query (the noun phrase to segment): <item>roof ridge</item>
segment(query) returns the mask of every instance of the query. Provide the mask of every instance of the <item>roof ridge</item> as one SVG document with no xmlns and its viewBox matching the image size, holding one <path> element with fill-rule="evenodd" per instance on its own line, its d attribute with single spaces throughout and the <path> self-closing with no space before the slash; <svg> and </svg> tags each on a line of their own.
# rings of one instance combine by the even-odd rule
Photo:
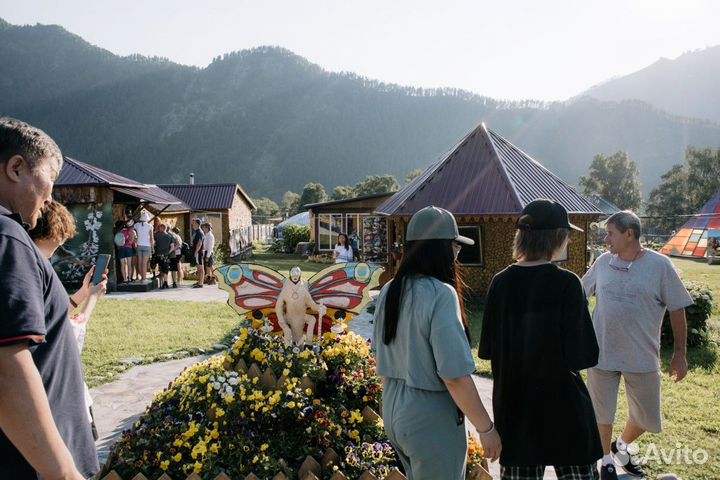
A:
<svg viewBox="0 0 720 480">
<path fill-rule="evenodd" d="M 418 185 L 413 188 L 409 196 L 401 202 L 398 208 L 403 208 L 407 202 L 412 200 L 423 188 L 428 179 L 432 178 L 433 174 L 441 168 L 444 164 L 448 162 L 451 158 L 463 145 L 477 131 L 478 127 L 474 127 L 464 136 L 451 147 L 444 152 L 435 163 L 430 165 L 418 178 L 422 178 L 422 180 L 418 181 Z M 413 183 L 412 181 L 404 188 L 409 188 Z"/>
<path fill-rule="evenodd" d="M 99 183 L 110 183 L 106 181 L 108 180 L 103 179 L 84 166 L 86 165 L 90 165 L 85 163 L 67 156 L 64 156 L 64 160 L 75 168 L 79 170 L 84 174 L 89 176 L 95 180 Z"/>
<path fill-rule="evenodd" d="M 501 171 L 510 187 L 511 191 L 515 198 L 517 205 L 521 208 L 523 207 L 523 203 L 517 188 L 506 167 L 500 153 L 497 148 L 491 134 L 496 134 L 492 130 L 488 129 L 484 123 L 481 124 L 484 133 L 485 133 L 492 149 L 495 154 L 494 156 L 499 164 Z"/>
</svg>

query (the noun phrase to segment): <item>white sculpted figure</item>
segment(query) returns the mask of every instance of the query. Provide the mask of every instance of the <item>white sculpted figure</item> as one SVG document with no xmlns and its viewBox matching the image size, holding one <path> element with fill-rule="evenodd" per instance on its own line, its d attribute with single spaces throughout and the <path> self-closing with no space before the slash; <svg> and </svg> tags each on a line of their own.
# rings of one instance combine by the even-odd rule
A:
<svg viewBox="0 0 720 480">
<path fill-rule="evenodd" d="M 307 308 L 318 312 L 318 319 L 322 319 L 326 312 L 326 307 L 315 302 L 312 298 L 306 284 L 301 278 L 301 270 L 297 266 L 290 269 L 290 276 L 284 280 L 282 289 L 277 299 L 275 308 L 279 324 L 283 331 L 285 344 L 302 346 L 306 343 L 312 343 L 314 328 L 317 320 L 315 316 L 306 313 Z M 307 329 L 304 328 L 307 323 Z"/>
</svg>

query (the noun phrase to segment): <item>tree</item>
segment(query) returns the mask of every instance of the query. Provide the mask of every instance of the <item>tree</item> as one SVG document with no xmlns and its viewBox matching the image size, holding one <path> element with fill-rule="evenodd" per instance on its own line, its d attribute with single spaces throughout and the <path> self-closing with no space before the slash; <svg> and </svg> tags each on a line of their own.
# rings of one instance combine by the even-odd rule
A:
<svg viewBox="0 0 720 480">
<path fill-rule="evenodd" d="M 694 213 L 698 210 L 711 198 L 720 190 L 720 148 L 714 151 L 708 148 L 702 149 L 698 149 L 690 145 L 686 151 L 685 159 L 687 166 L 687 192 L 689 199 L 689 206 L 690 213 Z"/>
<path fill-rule="evenodd" d="M 690 211 L 689 206 L 687 174 L 684 165 L 674 165 L 670 170 L 661 176 L 662 183 L 650 192 L 647 207 L 647 212 L 650 217 L 647 222 L 648 230 L 661 234 L 669 234 L 672 230 L 676 230 L 685 222 L 686 218 L 677 216 L 686 214 Z"/>
<path fill-rule="evenodd" d="M 628 158 L 627 152 L 619 151 L 609 156 L 601 154 L 596 154 L 589 168 L 589 175 L 580 177 L 579 182 L 585 195 L 597 194 L 610 201 L 622 209 L 639 210 L 642 201 L 638 169 L 636 163 Z"/>
<path fill-rule="evenodd" d="M 309 183 L 305 185 L 302 193 L 299 200 L 299 208 L 301 208 L 305 205 L 315 203 L 325 202 L 328 198 L 323 185 L 319 183 Z"/>
<path fill-rule="evenodd" d="M 331 197 L 332 200 L 341 200 L 351 198 L 355 196 L 353 187 L 349 186 L 338 186 L 334 188 L 333 193 Z"/>
<path fill-rule="evenodd" d="M 297 213 L 298 213 L 300 202 L 300 195 L 296 193 L 291 191 L 286 191 L 282 198 L 282 209 L 289 217 Z"/>
<path fill-rule="evenodd" d="M 661 177 L 662 183 L 650 193 L 647 210 L 650 217 L 659 217 L 649 219 L 649 225 L 660 233 L 668 234 L 673 230 L 679 229 L 688 217 L 678 216 L 695 214 L 710 199 L 720 190 L 720 148 L 715 151 L 708 149 L 698 149 L 690 145 L 685 152 L 685 165 L 675 165 Z"/>
<path fill-rule="evenodd" d="M 354 190 L 356 196 L 363 196 L 396 191 L 399 189 L 399 184 L 395 177 L 391 175 L 373 175 L 367 177 L 365 180 L 360 182 L 355 185 Z"/>
<path fill-rule="evenodd" d="M 415 169 L 408 173 L 408 174 L 405 179 L 405 184 L 409 183 L 416 178 L 421 175 L 423 171 L 420 169 Z"/>
<path fill-rule="evenodd" d="M 257 208 L 252 214 L 253 223 L 268 223 L 268 218 L 278 215 L 280 209 L 276 202 L 268 198 L 264 197 L 259 199 L 252 199 Z"/>
</svg>

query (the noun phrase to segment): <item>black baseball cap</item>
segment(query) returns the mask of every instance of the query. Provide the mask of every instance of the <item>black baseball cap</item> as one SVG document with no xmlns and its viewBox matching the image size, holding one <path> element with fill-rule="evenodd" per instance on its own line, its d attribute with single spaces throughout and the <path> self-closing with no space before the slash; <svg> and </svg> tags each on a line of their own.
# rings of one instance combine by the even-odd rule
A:
<svg viewBox="0 0 720 480">
<path fill-rule="evenodd" d="M 553 200 L 545 199 L 538 199 L 531 202 L 527 205 L 523 209 L 517 222 L 517 228 L 523 230 L 552 230 L 560 228 L 565 228 L 583 232 L 583 230 L 569 222 L 567 210 L 561 205 Z"/>
</svg>

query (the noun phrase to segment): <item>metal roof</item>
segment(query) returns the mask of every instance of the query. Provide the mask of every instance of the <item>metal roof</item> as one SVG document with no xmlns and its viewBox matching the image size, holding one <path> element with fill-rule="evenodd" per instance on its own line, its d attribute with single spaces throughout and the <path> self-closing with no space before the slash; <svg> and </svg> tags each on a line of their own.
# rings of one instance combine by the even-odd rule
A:
<svg viewBox="0 0 720 480">
<path fill-rule="evenodd" d="M 113 190 L 130 196 L 137 199 L 141 202 L 160 205 L 173 205 L 185 210 L 189 210 L 178 198 L 158 187 L 154 185 L 143 185 L 142 188 L 136 188 L 115 186 L 109 187 Z"/>
<path fill-rule="evenodd" d="M 220 210 L 232 208 L 235 193 L 239 192 L 249 205 L 251 209 L 255 209 L 256 207 L 248 195 L 242 189 L 239 185 L 235 184 L 165 184 L 157 186 L 167 192 L 177 197 L 190 207 L 193 211 L 206 210 Z"/>
<path fill-rule="evenodd" d="M 531 201 L 538 198 L 552 199 L 563 205 L 570 213 L 601 213 L 598 209 L 574 189 L 517 147 L 481 123 L 466 136 L 447 154 L 376 209 L 377 213 L 388 215 L 409 216 L 426 206 L 432 205 L 444 208 L 458 215 L 517 215 Z"/>
<path fill-rule="evenodd" d="M 606 199 L 596 194 L 592 194 L 585 197 L 590 202 L 598 208 L 603 214 L 608 216 L 620 211 L 621 209 L 613 203 Z"/>
<path fill-rule="evenodd" d="M 53 184 L 57 186 L 102 185 L 109 186 L 138 187 L 144 187 L 145 185 L 136 181 L 113 173 L 100 168 L 68 157 L 64 157 L 63 165 L 57 180 Z"/>
<path fill-rule="evenodd" d="M 374 194 L 337 200 L 332 200 L 324 202 L 313 203 L 304 205 L 303 208 L 307 209 L 321 207 L 346 204 L 354 202 L 380 198 L 391 196 L 395 192 L 384 192 L 382 193 Z"/>
</svg>

